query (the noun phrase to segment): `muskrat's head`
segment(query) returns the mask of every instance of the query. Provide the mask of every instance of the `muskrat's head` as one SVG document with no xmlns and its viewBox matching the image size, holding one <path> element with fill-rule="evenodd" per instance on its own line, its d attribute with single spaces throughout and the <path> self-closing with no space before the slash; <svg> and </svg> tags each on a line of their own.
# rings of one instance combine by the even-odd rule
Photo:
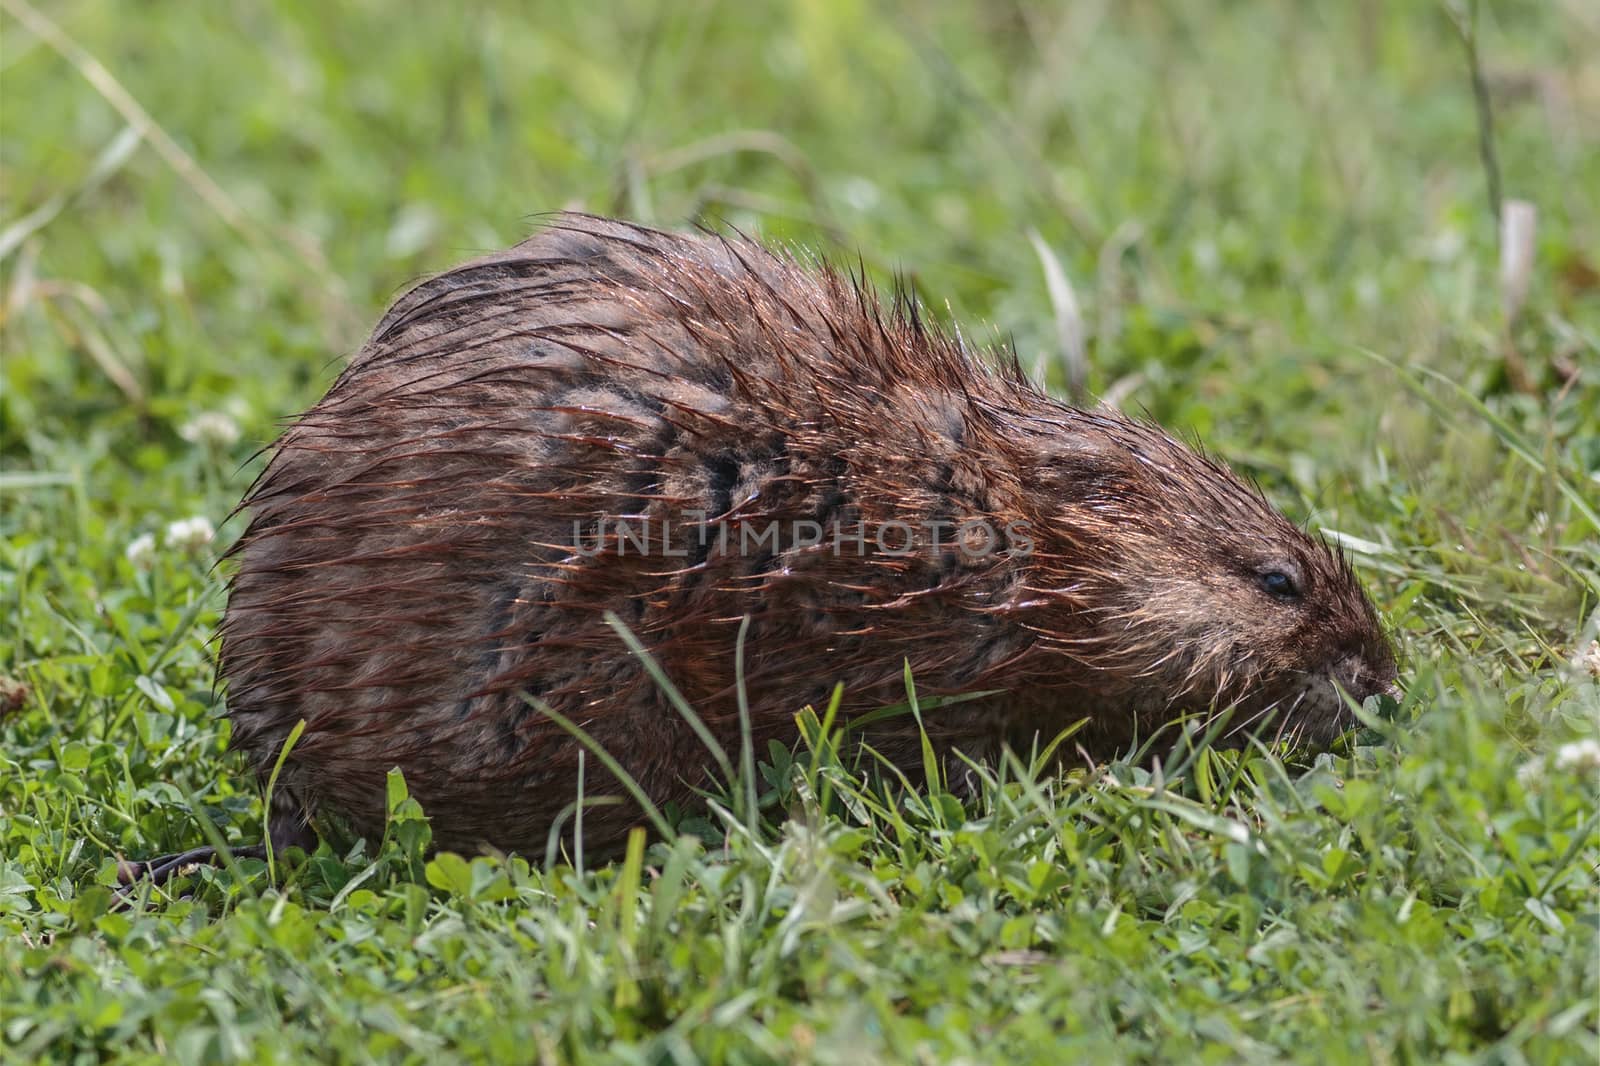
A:
<svg viewBox="0 0 1600 1066">
<path fill-rule="evenodd" d="M 1151 427 L 1108 412 L 1070 412 L 1051 420 L 1038 454 L 1035 569 L 1029 582 L 1047 612 L 1061 606 L 1060 624 L 1042 625 L 1044 641 L 1095 672 L 1109 692 L 1118 692 L 1141 721 L 1159 721 L 1181 713 L 1234 707 L 1228 737 L 1237 742 L 1252 728 L 1299 743 L 1324 746 L 1355 723 L 1340 690 L 1357 701 L 1395 690 L 1396 660 L 1375 612 L 1346 560 L 1326 542 L 1310 537 L 1273 508 L 1259 491 L 1216 462 Z"/>
</svg>

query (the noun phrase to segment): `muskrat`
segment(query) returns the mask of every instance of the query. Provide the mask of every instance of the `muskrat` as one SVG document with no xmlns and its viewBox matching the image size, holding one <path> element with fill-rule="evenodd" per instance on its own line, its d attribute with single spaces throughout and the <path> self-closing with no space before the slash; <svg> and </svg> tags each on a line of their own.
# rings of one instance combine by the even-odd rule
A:
<svg viewBox="0 0 1600 1066">
<path fill-rule="evenodd" d="M 658 802 L 689 802 L 708 781 L 709 751 L 605 616 L 631 629 L 726 750 L 738 750 L 740 682 L 756 752 L 795 738 L 794 712 L 844 686 L 843 718 L 904 700 L 907 663 L 920 695 L 983 695 L 869 726 L 873 749 L 913 774 L 920 765 L 920 727 L 941 752 L 992 760 L 1005 744 L 1022 752 L 1086 718 L 1073 744 L 1092 759 L 1115 754 L 1181 715 L 1219 709 L 1319 746 L 1354 724 L 1346 702 L 1393 690 L 1395 660 L 1373 608 L 1341 554 L 1284 518 L 1253 485 L 1147 422 L 1066 405 L 1034 387 L 1007 352 L 971 353 L 959 334 L 931 326 L 903 293 L 885 306 L 864 281 L 739 237 L 675 235 L 603 218 L 564 213 L 530 239 L 427 280 L 399 297 L 322 400 L 285 432 L 240 507 L 249 509 L 220 637 L 233 746 L 265 781 L 297 722 L 306 725 L 282 765 L 268 822 L 274 843 L 308 843 L 307 817 L 328 811 L 369 836 L 383 832 L 385 773 L 397 765 L 431 819 L 435 848 L 541 853 L 558 815 L 574 801 L 581 744 L 542 707 L 583 728 Z M 599 806 L 584 816 L 589 847 L 613 845 L 641 818 L 637 806 Z M 616 781 L 589 759 L 587 794 L 621 794 Z M 736 635 L 744 624 L 743 673 L 735 677 Z"/>
</svg>

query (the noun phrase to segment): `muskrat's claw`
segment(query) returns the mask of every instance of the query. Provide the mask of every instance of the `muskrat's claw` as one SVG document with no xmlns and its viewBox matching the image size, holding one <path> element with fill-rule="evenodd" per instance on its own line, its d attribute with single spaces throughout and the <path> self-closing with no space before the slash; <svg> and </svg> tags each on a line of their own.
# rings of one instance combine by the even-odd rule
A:
<svg viewBox="0 0 1600 1066">
<path fill-rule="evenodd" d="M 140 879 L 148 879 L 153 883 L 159 885 L 189 866 L 219 862 L 220 858 L 215 848 L 206 846 L 172 854 L 141 862 L 124 861 L 119 864 L 118 879 L 121 884 L 129 884 Z M 266 845 L 255 845 L 230 849 L 234 857 L 266 859 Z"/>
<path fill-rule="evenodd" d="M 139 882 L 144 881 L 160 887 L 173 877 L 182 875 L 203 864 L 215 864 L 221 861 L 216 848 L 205 846 L 144 861 L 119 861 L 118 881 L 121 886 L 116 893 L 116 903 L 125 907 L 133 898 Z M 254 858 L 266 860 L 268 848 L 263 844 L 234 848 L 230 851 L 235 858 Z"/>
<path fill-rule="evenodd" d="M 118 905 L 126 905 L 132 898 L 140 882 L 146 881 L 158 887 L 174 876 L 181 876 L 201 864 L 220 864 L 221 856 L 214 847 L 204 846 L 143 861 L 119 860 L 117 880 L 122 887 L 116 893 Z M 281 856 L 293 846 L 309 853 L 316 847 L 316 837 L 297 810 L 295 809 L 269 819 L 268 830 L 272 850 Z M 265 843 L 229 848 L 231 855 L 236 858 L 268 859 L 269 846 Z"/>
</svg>

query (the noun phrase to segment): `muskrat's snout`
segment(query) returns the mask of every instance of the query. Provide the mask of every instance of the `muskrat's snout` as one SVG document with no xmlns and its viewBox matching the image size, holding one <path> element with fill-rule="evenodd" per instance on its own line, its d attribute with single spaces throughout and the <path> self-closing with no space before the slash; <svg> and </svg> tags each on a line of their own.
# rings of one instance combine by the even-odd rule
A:
<svg viewBox="0 0 1600 1066">
<path fill-rule="evenodd" d="M 1362 704 L 1374 697 L 1383 696 L 1400 700 L 1396 659 L 1386 640 L 1379 639 L 1337 660 L 1326 673 L 1312 678 L 1304 690 L 1285 705 L 1283 719 L 1279 722 L 1278 735 L 1291 738 L 1292 743 L 1325 749 L 1340 736 L 1362 724 L 1351 703 Z"/>
<path fill-rule="evenodd" d="M 1370 601 L 1352 579 L 1341 590 L 1347 631 L 1352 634 L 1343 656 L 1339 657 L 1332 672 L 1333 678 L 1348 695 L 1358 702 L 1384 695 L 1399 700 L 1398 666 L 1394 645 Z M 1340 570 L 1349 575 L 1348 564 L 1340 557 Z"/>
<path fill-rule="evenodd" d="M 1344 659 L 1336 667 L 1334 676 L 1346 693 L 1359 702 L 1375 696 L 1388 696 L 1397 700 L 1400 694 L 1397 683 L 1398 675 L 1393 655 L 1385 649 L 1378 653 Z"/>
</svg>

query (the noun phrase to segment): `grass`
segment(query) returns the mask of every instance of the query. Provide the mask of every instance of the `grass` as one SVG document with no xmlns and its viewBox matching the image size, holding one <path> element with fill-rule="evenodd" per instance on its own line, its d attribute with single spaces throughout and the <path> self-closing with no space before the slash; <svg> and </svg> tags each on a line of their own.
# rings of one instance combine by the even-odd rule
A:
<svg viewBox="0 0 1600 1066">
<path fill-rule="evenodd" d="M 905 3 L 552 5 L 535 19 L 519 6 L 119 3 L 73 0 L 44 7 L 66 53 L 21 0 L 0 3 L 0 339 L 3 343 L 0 674 L 27 687 L 0 717 L 0 1057 L 9 1061 L 1065 1062 L 1069 1061 L 1592 1062 L 1599 1024 L 1597 772 L 1582 743 L 1600 735 L 1600 681 L 1579 663 L 1600 629 L 1600 203 L 1600 24 L 1581 2 L 1477 4 L 1475 35 L 1502 193 L 1539 209 L 1529 299 L 1508 322 L 1459 5 L 1198 3 L 925 5 Z M 1199 437 L 1353 552 L 1405 654 L 1406 705 L 1316 761 L 1184 750 L 1064 776 L 996 767 L 976 800 L 862 780 L 813 716 L 794 750 L 757 751 L 760 818 L 703 819 L 610 865 L 428 854 L 426 821 L 395 780 L 387 837 L 289 864 L 277 888 L 254 860 L 188 878 L 189 895 L 111 909 L 116 858 L 261 836 L 261 797 L 230 760 L 209 654 L 225 576 L 211 564 L 239 523 L 224 523 L 282 418 L 312 403 L 395 291 L 420 274 L 523 236 L 530 213 L 573 204 L 669 224 L 711 217 L 904 274 L 936 313 L 1058 365 L 1052 258 L 1082 307 L 1090 388 Z M 214 541 L 165 544 L 169 525 L 197 515 L 222 528 Z"/>
</svg>

